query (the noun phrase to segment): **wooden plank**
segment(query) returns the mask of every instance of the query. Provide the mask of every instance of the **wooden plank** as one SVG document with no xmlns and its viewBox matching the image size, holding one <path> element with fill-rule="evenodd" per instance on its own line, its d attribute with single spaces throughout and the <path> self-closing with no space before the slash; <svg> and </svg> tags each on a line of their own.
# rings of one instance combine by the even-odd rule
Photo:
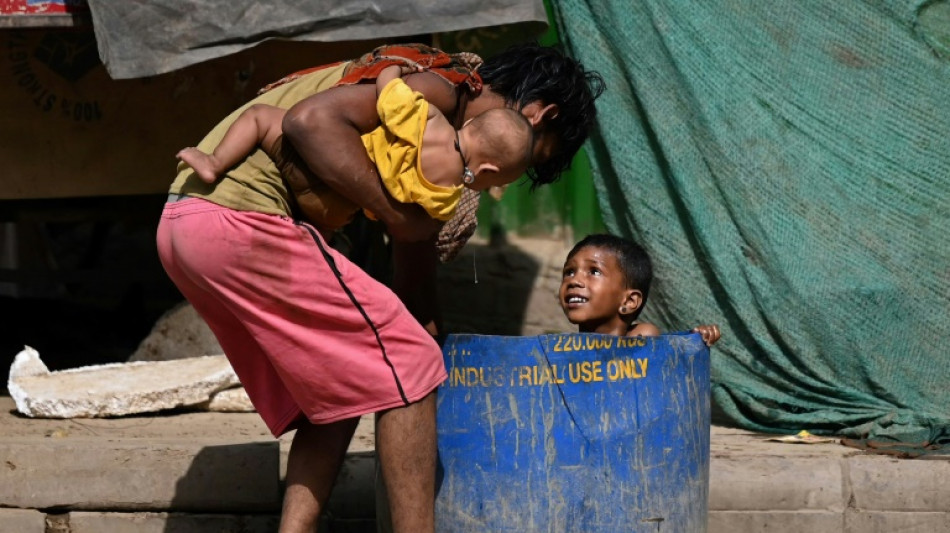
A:
<svg viewBox="0 0 950 533">
<path fill-rule="evenodd" d="M 61 13 L 57 14 L 51 14 L 33 15 L 29 14 L 13 15 L 0 15 L 0 29 L 25 29 L 48 28 L 70 28 L 91 26 L 91 18 L 89 14 L 80 14 Z"/>
<path fill-rule="evenodd" d="M 0 31 L 0 99 L 6 107 L 0 115 L 0 161 L 4 162 L 4 173 L 0 183 L 0 200 L 136 195 L 166 193 L 176 173 L 175 153 L 183 147 L 195 144 L 221 119 L 256 95 L 259 88 L 296 70 L 360 56 L 382 42 L 315 43 L 271 41 L 234 55 L 212 60 L 174 72 L 148 78 L 125 80 L 111 80 L 99 58 L 94 35 L 91 28 Z"/>
</svg>

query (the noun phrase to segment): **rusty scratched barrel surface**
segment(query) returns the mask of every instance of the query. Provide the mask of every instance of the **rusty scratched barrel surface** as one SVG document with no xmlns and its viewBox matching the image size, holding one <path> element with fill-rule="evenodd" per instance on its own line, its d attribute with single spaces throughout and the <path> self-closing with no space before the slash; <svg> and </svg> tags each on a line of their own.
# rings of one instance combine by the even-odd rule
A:
<svg viewBox="0 0 950 533">
<path fill-rule="evenodd" d="M 443 348 L 449 377 L 438 391 L 439 479 L 437 489 L 437 532 L 640 532 L 701 533 L 706 531 L 709 477 L 710 386 L 709 351 L 698 335 L 683 333 L 651 338 L 626 338 L 589 334 L 564 334 L 523 337 L 451 335 Z"/>
</svg>

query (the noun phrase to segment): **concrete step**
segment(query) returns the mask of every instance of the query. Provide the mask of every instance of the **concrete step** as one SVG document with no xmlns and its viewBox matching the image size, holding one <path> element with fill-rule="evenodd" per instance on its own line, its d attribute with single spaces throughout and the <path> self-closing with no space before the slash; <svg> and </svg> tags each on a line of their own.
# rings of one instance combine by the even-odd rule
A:
<svg viewBox="0 0 950 533">
<path fill-rule="evenodd" d="M 275 531 L 280 510 L 287 456 L 292 434 L 274 440 L 256 413 L 222 413 L 196 412 L 103 419 L 32 419 L 17 415 L 11 397 L 0 398 L 0 533 L 84 532 L 169 531 L 187 533 L 203 531 L 238 532 Z M 352 441 L 325 517 L 323 531 L 375 531 L 373 417 L 363 418 Z"/>
<path fill-rule="evenodd" d="M 33 420 L 14 414 L 12 400 L 0 396 L 0 528 L 0 532 L 32 533 L 135 532 L 260 532 L 276 530 L 290 438 L 273 439 L 255 414 L 195 412 L 107 419 Z M 837 444 L 788 444 L 765 441 L 762 435 L 715 426 L 712 430 L 709 512 L 709 533 L 776 532 L 892 532 L 950 533 L 950 456 L 911 460 L 872 455 Z M 361 421 L 324 519 L 323 532 L 375 532 L 373 434 L 370 416 Z"/>
<path fill-rule="evenodd" d="M 714 427 L 711 440 L 709 533 L 744 532 L 801 532 L 889 533 L 893 532 L 950 533 L 950 455 L 932 455 L 917 459 L 900 459 L 882 455 L 870 454 L 838 444 L 789 444 L 766 441 L 766 436 L 735 429 Z"/>
</svg>

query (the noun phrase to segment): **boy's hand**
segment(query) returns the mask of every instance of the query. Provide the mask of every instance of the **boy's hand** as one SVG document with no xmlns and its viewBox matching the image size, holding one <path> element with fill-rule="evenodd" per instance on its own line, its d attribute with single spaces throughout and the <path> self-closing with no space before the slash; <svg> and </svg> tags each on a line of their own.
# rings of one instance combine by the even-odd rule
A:
<svg viewBox="0 0 950 533">
<path fill-rule="evenodd" d="M 703 340 L 706 345 L 710 347 L 720 339 L 721 335 L 719 327 L 715 325 L 701 325 L 691 329 L 692 332 L 701 334 Z"/>
</svg>

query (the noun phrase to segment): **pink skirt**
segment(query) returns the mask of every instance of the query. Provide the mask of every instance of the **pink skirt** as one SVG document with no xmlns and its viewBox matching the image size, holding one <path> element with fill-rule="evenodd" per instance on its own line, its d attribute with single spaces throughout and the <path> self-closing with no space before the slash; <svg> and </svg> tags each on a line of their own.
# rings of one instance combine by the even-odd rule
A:
<svg viewBox="0 0 950 533">
<path fill-rule="evenodd" d="M 440 348 L 394 293 L 330 247 L 312 227 L 281 216 L 234 210 L 200 199 L 187 199 L 165 205 L 157 236 L 158 253 L 169 276 L 214 332 L 259 414 L 275 437 L 289 430 L 303 416 L 313 424 L 325 424 L 416 402 L 435 389 L 447 377 Z"/>
</svg>

